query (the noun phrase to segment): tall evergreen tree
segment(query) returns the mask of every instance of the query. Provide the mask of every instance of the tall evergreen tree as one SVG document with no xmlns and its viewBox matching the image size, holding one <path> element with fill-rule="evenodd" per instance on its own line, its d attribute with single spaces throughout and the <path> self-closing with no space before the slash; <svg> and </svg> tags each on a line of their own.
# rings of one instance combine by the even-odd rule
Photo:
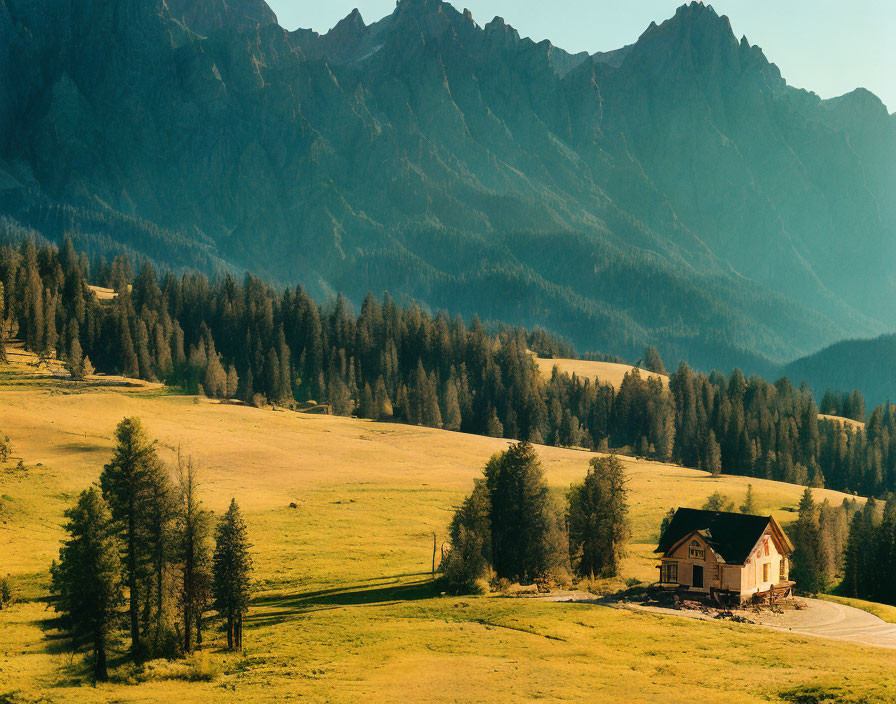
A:
<svg viewBox="0 0 896 704">
<path fill-rule="evenodd" d="M 648 371 L 664 375 L 668 374 L 658 350 L 654 346 L 649 346 L 645 349 L 643 358 L 644 368 Z"/>
<path fill-rule="evenodd" d="M 461 429 L 462 419 L 458 396 L 456 383 L 453 377 L 446 382 L 443 397 L 443 404 L 442 417 L 445 430 L 457 431 Z"/>
<path fill-rule="evenodd" d="M 250 587 L 250 575 L 252 567 L 252 561 L 249 551 L 250 545 L 247 540 L 246 529 L 238 506 L 234 498 L 229 508 L 218 524 L 215 539 L 216 544 L 213 560 L 214 606 L 225 620 L 228 648 L 232 650 L 240 650 L 242 646 L 242 620 L 249 607 Z"/>
<path fill-rule="evenodd" d="M 744 504 L 741 505 L 739 509 L 741 514 L 755 515 L 758 510 L 755 495 L 752 484 L 748 484 Z"/>
<path fill-rule="evenodd" d="M 140 605 L 149 607 L 151 580 L 146 579 L 153 574 L 154 554 L 158 546 L 148 543 L 147 536 L 153 534 L 157 508 L 154 503 L 164 488 L 165 477 L 163 468 L 140 420 L 136 418 L 127 418 L 120 422 L 115 431 L 116 446 L 110 463 L 105 466 L 100 478 L 103 495 L 109 505 L 117 530 L 123 535 L 123 560 L 128 592 L 131 646 L 133 656 L 140 660 L 145 653 L 140 624 Z"/>
<path fill-rule="evenodd" d="M 384 379 L 381 375 L 376 382 L 374 392 L 374 419 L 379 420 L 386 420 L 392 418 L 393 414 L 393 408 L 386 386 Z"/>
<path fill-rule="evenodd" d="M 93 651 L 93 672 L 96 680 L 103 681 L 108 679 L 108 648 L 116 611 L 122 599 L 121 576 L 117 539 L 109 510 L 99 491 L 93 487 L 81 493 L 76 505 L 65 513 L 68 520 L 65 529 L 69 536 L 60 550 L 59 562 L 52 566 L 52 590 L 55 596 L 57 609 L 63 613 L 76 647 L 83 641 L 89 642 Z"/>
<path fill-rule="evenodd" d="M 541 464 L 532 445 L 521 441 L 491 458 L 484 471 L 486 487 L 489 495 L 493 566 L 498 576 L 514 580 L 531 581 L 546 572 L 549 562 L 547 537 L 550 526 L 547 486 Z"/>
<path fill-rule="evenodd" d="M 794 545 L 793 564 L 790 575 L 797 584 L 798 588 L 805 592 L 813 593 L 823 590 L 819 560 L 819 528 L 817 511 L 811 489 L 807 487 L 800 500 L 798 520 L 791 530 Z"/>
<path fill-rule="evenodd" d="M 627 491 L 623 465 L 616 456 L 592 459 L 586 476 L 583 482 L 572 486 L 567 496 L 568 505 L 567 514 L 570 556 L 577 574 L 583 577 L 612 577 L 618 574 L 621 560 L 624 556 L 626 542 L 629 537 Z"/>
<path fill-rule="evenodd" d="M 181 617 L 184 652 L 191 653 L 195 645 L 202 645 L 202 619 L 209 603 L 212 581 L 211 514 L 203 509 L 198 494 L 198 470 L 192 459 L 178 456 L 178 480 L 177 551 L 180 568 L 180 585 L 179 604 Z"/>
<path fill-rule="evenodd" d="M 491 562 L 491 505 L 485 480 L 476 480 L 472 494 L 466 498 L 454 515 L 449 527 L 450 547 L 443 569 L 453 590 L 461 592 L 471 592 L 476 590 L 477 582 L 484 577 Z"/>
</svg>

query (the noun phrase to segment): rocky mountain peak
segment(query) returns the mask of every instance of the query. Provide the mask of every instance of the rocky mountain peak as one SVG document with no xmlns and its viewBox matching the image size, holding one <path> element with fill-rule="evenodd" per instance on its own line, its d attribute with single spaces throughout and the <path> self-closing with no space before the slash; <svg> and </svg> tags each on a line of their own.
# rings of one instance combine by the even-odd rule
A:
<svg viewBox="0 0 896 704">
<path fill-rule="evenodd" d="M 366 25 L 359 10 L 355 7 L 350 14 L 336 24 L 327 35 L 334 38 L 343 39 L 347 39 L 354 36 L 360 36 L 366 29 Z"/>
<path fill-rule="evenodd" d="M 729 19 L 726 15 L 719 15 L 711 5 L 706 5 L 702 2 L 690 2 L 692 3 L 680 6 L 673 17 L 660 25 L 662 27 L 683 29 L 690 32 L 702 35 L 715 35 L 726 40 L 736 40 Z"/>
<path fill-rule="evenodd" d="M 497 16 L 484 27 L 487 33 L 495 37 L 502 37 L 507 41 L 515 43 L 520 42 L 520 36 L 517 30 L 505 22 L 502 17 Z"/>
<path fill-rule="evenodd" d="M 442 0 L 398 0 L 396 7 L 396 14 L 410 13 L 425 14 L 441 13 L 443 4 Z"/>
<path fill-rule="evenodd" d="M 165 0 L 165 4 L 173 18 L 178 20 L 195 32 L 205 35 L 226 27 L 238 30 L 253 29 L 257 27 L 278 23 L 277 16 L 264 0 Z"/>
</svg>

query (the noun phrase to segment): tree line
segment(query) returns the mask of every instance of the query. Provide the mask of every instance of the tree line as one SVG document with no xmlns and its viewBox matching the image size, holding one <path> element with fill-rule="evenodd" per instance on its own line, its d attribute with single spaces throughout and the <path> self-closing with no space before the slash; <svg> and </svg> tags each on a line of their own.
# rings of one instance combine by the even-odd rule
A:
<svg viewBox="0 0 896 704">
<path fill-rule="evenodd" d="M 796 388 L 786 377 L 772 384 L 756 376 L 695 373 L 684 362 L 668 380 L 643 378 L 635 371 L 627 375 L 618 391 L 608 385 L 554 371 L 549 379 L 542 379 L 532 354 L 573 356 L 571 345 L 544 332 L 503 326 L 488 330 L 475 316 L 468 326 L 462 318 L 428 314 L 415 304 L 401 307 L 387 295 L 381 300 L 368 294 L 356 315 L 344 296 L 319 305 L 301 287 L 277 289 L 248 274 L 241 281 L 226 273 L 212 280 L 197 274 L 157 274 L 148 263 L 135 273 L 129 260 L 119 256 L 111 262 L 77 253 L 70 239 L 59 249 L 27 240 L 18 247 L 0 247 L 0 282 L 4 287 L 2 339 L 18 335 L 33 352 L 63 358 L 75 379 L 87 376 L 92 369 L 165 382 L 208 397 L 297 406 L 314 401 L 336 414 L 402 422 L 544 444 L 621 451 L 718 473 L 760 477 L 880 496 L 896 487 L 896 406 L 874 409 L 866 429 L 819 422 L 816 401 L 807 386 Z M 87 282 L 116 290 L 113 301 L 99 301 Z M 653 370 L 665 369 L 655 349 L 646 350 L 642 361 Z"/>
<path fill-rule="evenodd" d="M 450 548 L 441 565 L 454 591 L 485 591 L 491 584 L 503 580 L 522 583 L 564 581 L 571 571 L 583 578 L 617 576 L 629 535 L 627 493 L 622 464 L 615 456 L 592 459 L 585 479 L 570 488 L 563 503 L 550 494 L 540 462 L 531 443 L 521 442 L 493 456 L 485 466 L 482 478 L 476 480 L 472 492 L 455 512 L 449 527 Z"/>
<path fill-rule="evenodd" d="M 826 500 L 820 503 L 814 501 L 811 490 L 807 488 L 800 501 L 798 519 L 787 529 L 795 546 L 791 575 L 800 590 L 807 592 L 833 592 L 846 596 L 896 605 L 896 588 L 892 576 L 896 570 L 896 495 L 890 493 L 884 502 L 870 498 L 860 507 L 855 499 L 846 499 L 839 505 L 832 505 Z"/>
<path fill-rule="evenodd" d="M 883 504 L 870 498 L 861 511 L 855 511 L 851 519 L 843 557 L 843 580 L 839 591 L 846 596 L 892 604 L 896 604 L 896 585 L 892 577 L 896 569 L 896 495 L 890 495 Z"/>
<path fill-rule="evenodd" d="M 96 680 L 108 679 L 108 655 L 120 608 L 126 604 L 131 658 L 136 662 L 188 653 L 203 644 L 203 628 L 208 611 L 215 609 L 224 622 L 229 649 L 242 648 L 242 619 L 249 606 L 249 578 L 252 565 L 244 522 L 235 499 L 216 525 L 198 497 L 198 470 L 190 458 L 178 457 L 175 483 L 138 418 L 126 418 L 118 425 L 115 434 L 117 444 L 110 462 L 103 469 L 98 484 L 82 492 L 75 505 L 66 512 L 68 536 L 51 568 L 53 600 L 72 638 L 74 649 L 86 644 L 93 652 L 93 670 Z"/>
</svg>

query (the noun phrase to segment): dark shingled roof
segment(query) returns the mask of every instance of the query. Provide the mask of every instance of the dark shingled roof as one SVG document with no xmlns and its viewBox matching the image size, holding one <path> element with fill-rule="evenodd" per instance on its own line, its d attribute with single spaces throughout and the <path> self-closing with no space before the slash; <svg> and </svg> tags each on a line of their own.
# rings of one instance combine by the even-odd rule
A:
<svg viewBox="0 0 896 704">
<path fill-rule="evenodd" d="M 758 516 L 683 508 L 679 508 L 661 538 L 656 553 L 665 553 L 678 542 L 694 531 L 703 531 L 707 544 L 729 564 L 743 564 L 770 522 L 770 517 Z"/>
</svg>

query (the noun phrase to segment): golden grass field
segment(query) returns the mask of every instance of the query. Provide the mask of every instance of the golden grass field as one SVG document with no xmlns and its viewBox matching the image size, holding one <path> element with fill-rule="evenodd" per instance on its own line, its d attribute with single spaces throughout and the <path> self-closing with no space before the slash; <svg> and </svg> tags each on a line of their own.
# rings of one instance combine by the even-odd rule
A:
<svg viewBox="0 0 896 704">
<path fill-rule="evenodd" d="M 819 414 L 820 419 L 828 420 L 844 424 L 846 426 L 856 430 L 865 428 L 865 423 L 851 419 L 838 416 Z"/>
<path fill-rule="evenodd" d="M 248 408 L 177 395 L 159 387 L 107 388 L 42 377 L 20 363 L 0 370 L 0 429 L 12 439 L 16 455 L 0 472 L 0 572 L 14 575 L 26 600 L 0 612 L 0 702 L 560 702 L 892 702 L 896 696 L 896 652 L 774 632 L 753 626 L 633 613 L 611 607 L 495 597 L 444 597 L 431 581 L 432 531 L 443 541 L 450 516 L 491 454 L 508 446 L 506 441 L 401 425 Z M 122 417 L 141 416 L 168 461 L 180 446 L 202 464 L 206 505 L 220 512 L 234 495 L 244 509 L 254 548 L 256 591 L 246 630 L 244 655 L 224 655 L 212 643 L 203 666 L 221 671 L 210 683 L 161 678 L 177 669 L 158 667 L 156 680 L 89 686 L 80 657 L 73 658 L 48 620 L 53 614 L 38 597 L 45 595 L 49 562 L 58 552 L 64 510 L 98 474 L 111 453 L 113 428 Z M 748 481 L 728 476 L 716 480 L 698 471 L 624 458 L 630 481 L 634 544 L 623 576 L 652 581 L 655 572 L 651 554 L 661 516 L 672 506 L 698 506 L 716 489 L 742 501 Z M 591 453 L 546 447 L 539 450 L 551 486 L 560 492 L 584 475 Z M 761 507 L 788 522 L 802 488 L 751 479 Z M 836 492 L 816 491 L 816 498 L 843 499 Z M 119 665 L 114 674 L 127 681 L 128 666 Z"/>
<path fill-rule="evenodd" d="M 579 377 L 590 379 L 591 381 L 610 385 L 618 390 L 625 375 L 635 369 L 632 365 L 604 362 L 570 359 L 549 359 L 537 358 L 536 362 L 543 377 L 550 378 L 554 367 L 558 367 L 559 371 L 570 375 L 574 374 Z M 639 368 L 638 370 L 642 379 L 659 378 L 667 384 L 668 376 L 651 372 Z"/>
</svg>

